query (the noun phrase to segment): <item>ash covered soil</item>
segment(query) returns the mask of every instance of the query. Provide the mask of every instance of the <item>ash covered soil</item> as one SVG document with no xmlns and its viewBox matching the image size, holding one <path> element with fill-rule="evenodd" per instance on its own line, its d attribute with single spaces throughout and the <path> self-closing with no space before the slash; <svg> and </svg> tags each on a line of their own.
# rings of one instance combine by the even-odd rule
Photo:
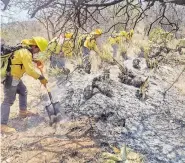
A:
<svg viewBox="0 0 185 163">
<path fill-rule="evenodd" d="M 36 87 L 31 89 L 29 84 L 28 88 L 32 94 L 32 102 L 29 103 L 30 108 L 34 108 L 39 112 L 38 116 L 24 119 L 20 119 L 15 116 L 10 120 L 10 124 L 19 131 L 12 135 L 2 135 L 2 142 L 1 146 L 2 152 L 2 162 L 35 162 L 103 162 L 100 156 L 102 151 L 110 151 L 109 145 L 121 147 L 123 144 L 144 156 L 144 162 L 149 163 L 185 163 L 185 95 L 183 91 L 185 86 L 185 73 L 183 73 L 178 82 L 182 83 L 179 88 L 175 85 L 164 95 L 165 90 L 173 83 L 182 69 L 183 65 L 172 67 L 172 65 L 164 65 L 159 67 L 155 73 L 152 73 L 146 66 L 144 59 L 141 59 L 141 69 L 136 69 L 132 67 L 132 59 L 125 61 L 125 66 L 138 78 L 144 80 L 149 76 L 149 85 L 146 94 L 146 98 L 143 100 L 138 98 L 135 93 L 140 89 L 134 86 L 122 83 L 118 78 L 120 70 L 116 65 L 109 65 L 105 68 L 110 68 L 110 77 L 107 77 L 103 70 L 89 74 L 85 74 L 82 70 L 77 70 L 69 76 L 67 80 L 65 75 L 50 78 L 50 84 L 55 101 L 59 101 L 61 106 L 62 118 L 61 122 L 52 128 L 48 124 L 48 116 L 44 109 L 48 102 L 47 96 L 45 90 L 40 88 L 38 83 L 35 83 Z"/>
</svg>

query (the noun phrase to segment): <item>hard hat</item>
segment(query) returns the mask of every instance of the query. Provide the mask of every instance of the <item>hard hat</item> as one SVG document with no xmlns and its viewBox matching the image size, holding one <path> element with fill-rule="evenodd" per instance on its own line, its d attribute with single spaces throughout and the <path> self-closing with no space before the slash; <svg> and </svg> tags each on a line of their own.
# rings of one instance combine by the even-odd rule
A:
<svg viewBox="0 0 185 163">
<path fill-rule="evenodd" d="M 65 38 L 67 38 L 71 39 L 73 35 L 73 33 L 68 32 L 66 33 L 65 34 Z"/>
<path fill-rule="evenodd" d="M 45 38 L 41 37 L 34 37 L 31 39 L 25 39 L 21 41 L 22 44 L 27 45 L 37 45 L 39 48 L 41 52 L 46 50 L 47 46 L 48 46 L 48 42 Z"/>
<path fill-rule="evenodd" d="M 101 29 L 96 29 L 92 32 L 91 33 L 91 34 L 96 35 L 101 35 L 103 33 Z"/>
<path fill-rule="evenodd" d="M 21 41 L 22 44 L 27 45 L 37 45 L 34 39 L 25 39 Z"/>
<path fill-rule="evenodd" d="M 33 39 L 36 43 L 36 44 L 39 48 L 41 52 L 45 51 L 48 45 L 48 42 L 45 38 L 41 37 L 33 37 Z"/>
</svg>

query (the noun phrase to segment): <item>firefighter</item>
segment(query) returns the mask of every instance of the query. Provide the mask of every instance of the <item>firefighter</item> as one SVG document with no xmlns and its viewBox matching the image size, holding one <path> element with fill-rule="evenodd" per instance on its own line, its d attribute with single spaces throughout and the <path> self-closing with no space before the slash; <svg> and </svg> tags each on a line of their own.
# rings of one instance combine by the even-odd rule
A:
<svg viewBox="0 0 185 163">
<path fill-rule="evenodd" d="M 35 71 L 33 65 L 33 58 L 36 53 L 45 51 L 48 45 L 48 41 L 45 38 L 41 37 L 34 37 L 31 39 L 26 39 L 22 41 L 22 45 L 26 46 L 25 47 L 15 51 L 13 56 L 11 59 L 10 68 L 10 72 L 8 76 L 6 78 L 3 85 L 4 87 L 4 99 L 1 105 L 1 132 L 8 133 L 12 133 L 16 131 L 14 128 L 8 126 L 7 124 L 9 119 L 10 107 L 14 102 L 16 98 L 16 94 L 19 94 L 19 116 L 23 118 L 34 115 L 36 114 L 32 112 L 27 110 L 27 89 L 22 80 L 21 79 L 24 73 L 28 73 L 27 74 L 35 79 L 39 80 L 45 86 L 48 82 L 46 78 Z"/>
<path fill-rule="evenodd" d="M 81 42 L 80 42 L 82 50 L 82 54 L 83 66 L 86 73 L 90 74 L 91 70 L 90 55 L 90 51 L 92 50 L 96 52 L 97 53 L 99 53 L 99 50 L 97 44 L 97 38 L 98 38 L 102 35 L 102 31 L 101 29 L 97 29 L 93 31 L 88 35 L 87 35 L 81 39 Z"/>
</svg>

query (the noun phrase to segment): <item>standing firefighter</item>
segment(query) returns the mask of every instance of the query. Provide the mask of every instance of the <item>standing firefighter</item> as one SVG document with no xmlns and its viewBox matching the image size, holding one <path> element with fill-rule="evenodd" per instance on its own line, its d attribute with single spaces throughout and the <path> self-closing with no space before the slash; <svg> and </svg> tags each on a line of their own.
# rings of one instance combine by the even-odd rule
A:
<svg viewBox="0 0 185 163">
<path fill-rule="evenodd" d="M 38 79 L 44 85 L 46 85 L 48 81 L 45 77 L 39 74 L 34 70 L 33 63 L 33 58 L 35 54 L 41 51 L 45 51 L 48 45 L 48 41 L 44 38 L 40 37 L 34 37 L 31 39 L 26 39 L 22 41 L 22 47 L 18 50 L 14 51 L 9 59 L 10 62 L 8 64 L 6 77 L 3 83 L 4 87 L 4 99 L 1 105 L 1 132 L 10 133 L 17 131 L 15 129 L 8 126 L 7 125 L 9 119 L 10 107 L 14 102 L 16 97 L 16 94 L 19 94 L 19 116 L 23 118 L 35 115 L 35 114 L 27 110 L 27 91 L 26 87 L 22 81 L 21 79 L 24 73 L 28 73 L 27 74 L 35 79 Z"/>
<path fill-rule="evenodd" d="M 52 39 L 50 43 L 49 42 L 48 50 L 51 56 L 50 57 L 50 62 L 51 60 L 50 66 L 53 68 L 58 68 L 64 70 L 66 70 L 65 65 L 65 56 L 72 56 L 73 47 L 73 43 L 72 40 L 73 34 L 68 32 L 63 35 L 59 35 L 61 36 L 59 38 L 55 37 L 56 38 Z"/>
<path fill-rule="evenodd" d="M 108 41 L 111 46 L 113 50 L 113 57 L 115 58 L 117 55 L 118 48 L 120 43 L 121 38 L 119 34 L 120 33 L 114 33 L 109 37 Z"/>
<path fill-rule="evenodd" d="M 116 33 L 116 32 L 111 35 L 108 40 L 108 42 L 111 46 L 113 50 L 113 56 L 114 58 L 117 57 L 118 50 L 120 51 L 121 55 L 125 60 L 126 58 L 126 48 L 125 48 L 128 42 L 132 39 L 134 31 L 132 30 L 131 30 L 128 32 L 127 32 L 123 30 L 123 31 L 118 32 L 120 33 Z"/>
<path fill-rule="evenodd" d="M 130 42 L 133 36 L 133 32 L 135 31 L 131 30 L 128 32 L 127 32 L 123 30 L 124 31 L 120 31 L 119 34 L 119 50 L 120 54 L 124 60 L 128 59 L 127 52 L 128 47 L 129 49 Z"/>
<path fill-rule="evenodd" d="M 97 45 L 96 39 L 102 35 L 102 30 L 100 29 L 96 29 L 96 30 L 90 33 L 91 34 L 84 37 L 81 37 L 83 38 L 79 41 L 82 49 L 83 64 L 85 72 L 89 74 L 90 74 L 91 68 L 90 57 L 89 59 L 90 55 L 90 51 L 92 50 L 96 52 L 96 53 L 100 53 L 99 52 Z"/>
</svg>

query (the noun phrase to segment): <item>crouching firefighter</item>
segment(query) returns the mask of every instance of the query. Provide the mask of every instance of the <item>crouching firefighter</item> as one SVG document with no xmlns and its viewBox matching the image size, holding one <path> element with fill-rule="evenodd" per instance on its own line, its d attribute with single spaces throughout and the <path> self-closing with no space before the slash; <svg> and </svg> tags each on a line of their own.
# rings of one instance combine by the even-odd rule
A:
<svg viewBox="0 0 185 163">
<path fill-rule="evenodd" d="M 24 73 L 28 73 L 27 74 L 35 79 L 37 79 L 42 83 L 40 84 L 46 85 L 48 82 L 46 78 L 35 71 L 33 65 L 33 58 L 36 53 L 40 52 L 45 51 L 48 45 L 48 41 L 44 38 L 40 37 L 34 37 L 31 39 L 26 39 L 21 42 L 21 46 L 17 49 L 12 52 L 8 57 L 8 63 L 6 69 L 6 76 L 4 82 L 3 80 L 4 94 L 4 99 L 1 105 L 1 132 L 8 133 L 12 133 L 16 131 L 14 128 L 8 126 L 7 124 L 9 119 L 10 107 L 14 103 L 16 96 L 16 94 L 19 94 L 19 116 L 23 118 L 34 115 L 36 114 L 32 112 L 27 110 L 27 91 L 26 87 L 21 79 Z M 1 55 L 1 59 L 2 58 L 7 55 Z M 1 78 L 2 76 L 2 69 L 1 71 Z M 3 64 L 6 65 L 6 62 Z"/>
<path fill-rule="evenodd" d="M 96 29 L 96 30 L 90 33 L 91 34 L 84 37 L 83 36 L 79 42 L 80 45 L 82 49 L 82 59 L 84 70 L 86 73 L 90 74 L 91 70 L 90 55 L 90 51 L 92 50 L 96 52 L 96 53 L 100 53 L 97 45 L 96 39 L 102 35 L 102 30 L 100 29 Z"/>
</svg>

